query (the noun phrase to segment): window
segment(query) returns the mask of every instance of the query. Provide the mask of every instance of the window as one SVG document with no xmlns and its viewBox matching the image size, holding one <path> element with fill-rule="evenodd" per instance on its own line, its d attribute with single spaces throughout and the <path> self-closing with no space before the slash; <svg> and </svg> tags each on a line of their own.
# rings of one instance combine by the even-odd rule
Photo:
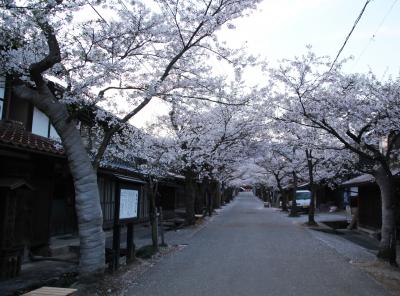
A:
<svg viewBox="0 0 400 296">
<path fill-rule="evenodd" d="M 5 92 L 5 88 L 6 80 L 5 76 L 0 76 L 0 121 L 3 117 L 3 110 L 4 104 Z"/>
<path fill-rule="evenodd" d="M 49 138 L 53 139 L 57 139 L 55 140 L 60 141 L 60 137 L 57 132 L 53 126 L 53 125 L 50 124 Z"/>
<path fill-rule="evenodd" d="M 60 138 L 53 126 L 50 123 L 49 119 L 45 114 L 35 107 L 34 108 L 33 112 L 32 125 L 32 133 L 45 137 L 54 139 L 59 141 L 61 139 Z"/>
<path fill-rule="evenodd" d="M 304 200 L 311 199 L 311 192 L 309 191 L 296 191 L 296 200 Z"/>
</svg>

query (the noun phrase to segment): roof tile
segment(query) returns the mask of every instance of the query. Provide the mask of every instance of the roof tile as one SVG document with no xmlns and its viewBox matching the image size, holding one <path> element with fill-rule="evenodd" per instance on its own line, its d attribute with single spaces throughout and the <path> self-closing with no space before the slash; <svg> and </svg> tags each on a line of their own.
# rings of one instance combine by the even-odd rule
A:
<svg viewBox="0 0 400 296">
<path fill-rule="evenodd" d="M 50 139 L 37 135 L 31 133 L 26 131 L 21 124 L 14 122 L 7 121 L 0 124 L 0 143 L 6 144 L 18 147 L 26 148 L 35 151 L 39 151 L 46 152 L 59 155 L 63 155 L 64 151 L 56 142 Z"/>
</svg>

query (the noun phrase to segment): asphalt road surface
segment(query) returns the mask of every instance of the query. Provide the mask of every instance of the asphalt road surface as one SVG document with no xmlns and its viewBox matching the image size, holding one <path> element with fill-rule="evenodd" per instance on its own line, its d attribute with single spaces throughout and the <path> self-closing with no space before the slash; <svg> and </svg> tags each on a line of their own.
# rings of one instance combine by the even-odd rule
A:
<svg viewBox="0 0 400 296">
<path fill-rule="evenodd" d="M 187 241 L 188 246 L 172 255 L 168 256 L 144 273 L 126 295 L 167 295 L 171 296 L 190 295 L 259 295 L 278 296 L 293 295 L 300 296 L 305 295 L 370 296 L 389 295 L 385 290 L 366 274 L 347 262 L 345 258 L 314 237 L 309 231 L 294 223 L 295 219 L 291 219 L 273 209 L 264 208 L 262 203 L 250 193 L 241 193 L 230 205 Z"/>
</svg>

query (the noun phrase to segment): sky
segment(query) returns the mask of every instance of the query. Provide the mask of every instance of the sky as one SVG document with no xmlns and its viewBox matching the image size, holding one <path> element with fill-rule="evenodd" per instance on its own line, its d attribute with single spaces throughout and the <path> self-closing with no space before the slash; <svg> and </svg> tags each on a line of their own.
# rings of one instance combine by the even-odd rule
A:
<svg viewBox="0 0 400 296">
<path fill-rule="evenodd" d="M 312 45 L 317 54 L 335 56 L 339 50 L 366 1 L 362 0 L 282 0 L 278 1 L 266 0 L 259 5 L 259 9 L 250 16 L 236 21 L 237 30 L 224 33 L 226 40 L 231 44 L 242 42 L 247 42 L 249 51 L 255 54 L 259 54 L 272 62 L 284 58 L 289 58 L 304 53 L 306 44 Z M 397 75 L 400 68 L 400 12 L 400 2 L 392 0 L 372 0 L 368 5 L 363 15 L 341 55 L 342 58 L 352 55 L 356 58 L 345 69 L 349 72 L 367 72 L 370 67 L 378 76 L 387 71 L 393 75 Z"/>
<path fill-rule="evenodd" d="M 312 45 L 314 51 L 319 55 L 327 55 L 335 57 L 367 0 L 264 0 L 250 16 L 239 19 L 234 22 L 236 30 L 224 30 L 218 33 L 220 38 L 224 40 L 233 47 L 237 47 L 246 42 L 248 52 L 266 59 L 273 65 L 278 60 L 284 58 L 291 58 L 306 52 L 306 45 Z M 387 79 L 389 75 L 397 76 L 400 72 L 400 1 L 394 0 L 372 0 L 368 5 L 362 17 L 341 54 L 340 58 L 354 56 L 353 60 L 349 61 L 343 69 L 349 73 L 356 72 L 365 73 L 371 70 L 381 79 Z M 147 121 L 152 121 L 158 114 L 166 112 L 160 101 L 154 99 L 132 122 L 136 127 L 143 127 Z M 263 79 L 254 74 L 247 79 Z"/>
</svg>

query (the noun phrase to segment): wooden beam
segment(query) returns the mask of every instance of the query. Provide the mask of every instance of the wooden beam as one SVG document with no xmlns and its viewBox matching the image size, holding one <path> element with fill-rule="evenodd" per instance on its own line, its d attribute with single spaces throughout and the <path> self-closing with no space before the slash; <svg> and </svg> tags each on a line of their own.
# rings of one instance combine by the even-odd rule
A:
<svg viewBox="0 0 400 296">
<path fill-rule="evenodd" d="M 77 289 L 62 288 L 48 287 L 42 287 L 40 288 L 22 295 L 23 296 L 71 296 L 76 295 L 76 293 Z"/>
</svg>

